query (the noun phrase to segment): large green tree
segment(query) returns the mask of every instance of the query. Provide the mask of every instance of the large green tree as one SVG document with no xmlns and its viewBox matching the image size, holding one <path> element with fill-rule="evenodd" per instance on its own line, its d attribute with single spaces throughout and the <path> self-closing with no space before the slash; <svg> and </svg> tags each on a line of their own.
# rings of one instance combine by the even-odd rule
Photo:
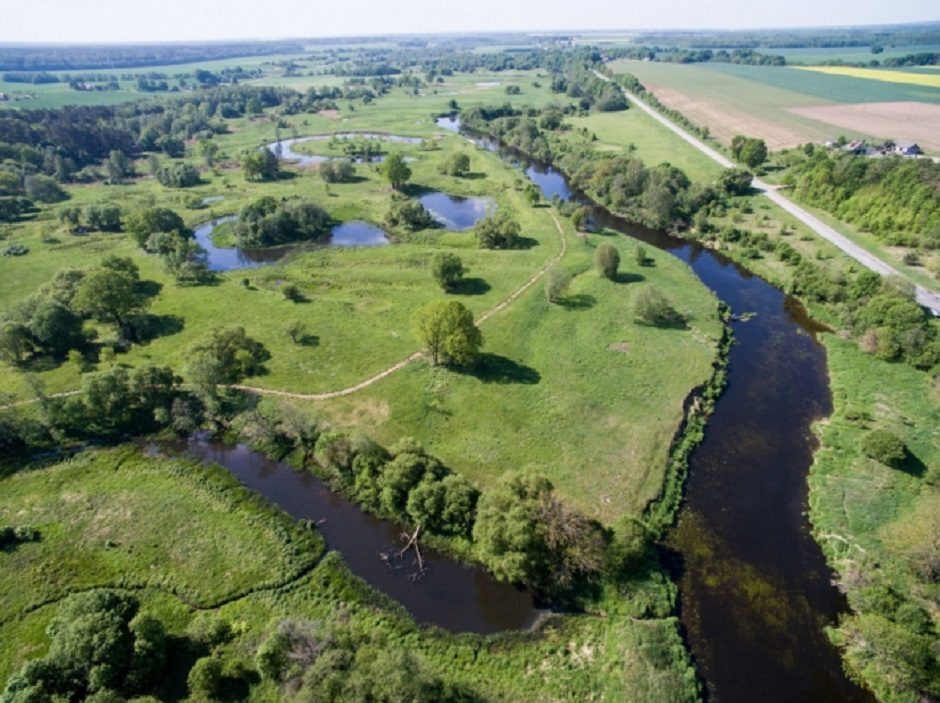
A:
<svg viewBox="0 0 940 703">
<path fill-rule="evenodd" d="M 405 161 L 402 155 L 398 153 L 390 153 L 382 164 L 380 169 L 382 173 L 394 189 L 401 189 L 410 178 L 412 174 L 411 170 Z"/>
<path fill-rule="evenodd" d="M 419 309 L 412 317 L 418 339 L 424 346 L 430 357 L 432 365 L 470 366 L 477 360 L 483 340 L 482 334 L 475 324 L 472 313 L 458 301 L 438 301 Z"/>
</svg>

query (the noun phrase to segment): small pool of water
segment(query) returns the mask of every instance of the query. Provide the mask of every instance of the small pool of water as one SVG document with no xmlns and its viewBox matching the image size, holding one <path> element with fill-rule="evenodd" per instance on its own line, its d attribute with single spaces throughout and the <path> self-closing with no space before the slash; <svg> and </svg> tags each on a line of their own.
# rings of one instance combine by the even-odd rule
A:
<svg viewBox="0 0 940 703">
<path fill-rule="evenodd" d="M 294 162 L 302 166 L 317 164 L 334 159 L 341 159 L 349 157 L 334 157 L 323 155 L 301 153 L 294 149 L 295 145 L 308 142 L 324 142 L 334 138 L 341 140 L 363 139 L 402 144 L 420 144 L 423 139 L 389 134 L 342 132 L 342 133 L 318 135 L 285 139 L 267 145 L 267 148 L 281 160 Z M 373 163 L 382 162 L 383 156 L 375 156 L 368 159 L 354 159 L 360 163 L 366 162 Z"/>
<path fill-rule="evenodd" d="M 447 229 L 457 231 L 464 231 L 473 227 L 477 222 L 485 217 L 495 206 L 494 199 L 487 197 L 463 197 L 440 192 L 432 192 L 420 197 L 419 200 L 435 219 Z"/>
<path fill-rule="evenodd" d="M 237 216 L 232 215 L 214 219 L 199 226 L 194 231 L 196 242 L 205 250 L 207 265 L 211 271 L 224 271 L 254 268 L 270 265 L 282 259 L 288 254 L 303 248 L 318 246 L 308 242 L 300 242 L 282 246 L 258 249 L 237 247 L 222 247 L 215 244 L 212 239 L 212 233 L 219 225 L 237 220 Z M 332 229 L 330 241 L 319 246 L 358 247 L 367 246 L 384 246 L 390 243 L 384 231 L 368 223 L 360 221 L 352 221 L 337 225 Z"/>
<path fill-rule="evenodd" d="M 447 115 L 436 118 L 435 122 L 437 126 L 446 130 L 457 133 L 461 128 L 461 121 L 459 116 L 455 114 Z"/>
<path fill-rule="evenodd" d="M 197 435 L 186 440 L 148 445 L 145 450 L 151 454 L 182 453 L 223 466 L 247 487 L 259 493 L 293 517 L 312 521 L 330 549 L 339 552 L 353 573 L 403 605 L 419 623 L 438 626 L 452 632 L 471 632 L 484 634 L 531 627 L 544 611 L 537 608 L 531 592 L 497 581 L 481 567 L 461 564 L 432 549 L 421 548 L 426 570 L 419 574 L 410 557 L 398 559 L 404 528 L 390 521 L 367 514 L 306 471 L 300 471 L 241 445 L 225 444 Z"/>
<path fill-rule="evenodd" d="M 349 221 L 333 228 L 330 242 L 332 246 L 349 247 L 376 246 L 385 246 L 390 244 L 385 232 L 379 228 L 363 221 Z"/>
<path fill-rule="evenodd" d="M 223 201 L 225 196 L 219 195 L 217 196 L 208 196 L 203 198 L 200 202 L 204 205 L 208 205 L 219 202 Z"/>
</svg>

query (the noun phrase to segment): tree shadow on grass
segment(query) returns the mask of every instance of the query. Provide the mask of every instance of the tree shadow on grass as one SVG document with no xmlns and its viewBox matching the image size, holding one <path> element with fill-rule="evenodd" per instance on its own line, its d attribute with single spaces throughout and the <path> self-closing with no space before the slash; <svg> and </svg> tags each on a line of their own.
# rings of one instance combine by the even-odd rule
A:
<svg viewBox="0 0 940 703">
<path fill-rule="evenodd" d="M 538 240 L 530 237 L 520 236 L 516 238 L 515 242 L 511 248 L 518 250 L 524 250 L 532 248 L 539 245 Z"/>
<path fill-rule="evenodd" d="M 621 271 L 616 274 L 615 281 L 617 283 L 625 284 L 642 282 L 647 279 L 641 274 Z"/>
<path fill-rule="evenodd" d="M 596 304 L 597 300 L 594 296 L 584 293 L 579 293 L 565 296 L 557 301 L 557 304 L 569 310 L 584 310 L 592 308 Z"/>
<path fill-rule="evenodd" d="M 510 384 L 517 384 L 532 385 L 540 382 L 541 376 L 536 369 L 518 363 L 506 357 L 494 354 L 483 354 L 476 365 L 469 373 L 485 383 Z"/>
<path fill-rule="evenodd" d="M 170 336 L 179 333 L 184 329 L 185 321 L 182 317 L 175 315 L 159 315 L 147 314 L 140 317 L 135 323 L 134 328 L 136 335 L 136 342 L 145 343 L 160 337 Z"/>
<path fill-rule="evenodd" d="M 477 277 L 472 278 L 465 278 L 452 285 L 449 292 L 462 295 L 480 295 L 489 291 L 491 287 L 486 281 Z"/>
<path fill-rule="evenodd" d="M 311 347 L 318 347 L 320 343 L 320 339 L 318 335 L 309 334 L 305 334 L 298 338 L 298 344 L 302 346 Z"/>
<path fill-rule="evenodd" d="M 154 280 L 142 280 L 137 283 L 136 288 L 139 293 L 151 298 L 156 297 L 161 291 L 164 285 Z"/>
<path fill-rule="evenodd" d="M 653 327 L 661 329 L 688 330 L 689 328 L 688 320 L 683 316 L 677 312 L 667 317 L 662 317 L 654 321 L 637 320 L 637 323 L 649 327 Z"/>
<path fill-rule="evenodd" d="M 904 461 L 896 466 L 897 469 L 914 477 L 921 478 L 927 473 L 927 466 L 915 455 L 907 448 Z"/>
</svg>

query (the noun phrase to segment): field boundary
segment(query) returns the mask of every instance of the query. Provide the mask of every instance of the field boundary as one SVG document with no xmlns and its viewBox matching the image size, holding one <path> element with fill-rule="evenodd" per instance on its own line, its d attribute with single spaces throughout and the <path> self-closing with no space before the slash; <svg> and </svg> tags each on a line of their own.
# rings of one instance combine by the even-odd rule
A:
<svg viewBox="0 0 940 703">
<path fill-rule="evenodd" d="M 879 258 L 871 254 L 831 227 L 777 191 L 775 187 L 755 177 L 751 185 L 780 207 L 795 217 L 819 236 L 833 244 L 849 256 L 871 270 L 882 275 L 900 277 L 910 281 L 908 277 Z M 691 145 L 721 165 L 727 168 L 735 168 L 735 164 L 729 159 L 695 137 L 624 88 L 620 87 L 622 93 L 630 103 L 637 106 Z M 940 295 L 919 284 L 912 282 L 915 288 L 915 298 L 918 303 L 927 308 L 935 316 L 940 317 Z M 606 82 L 611 79 L 594 69 L 593 74 Z"/>
</svg>

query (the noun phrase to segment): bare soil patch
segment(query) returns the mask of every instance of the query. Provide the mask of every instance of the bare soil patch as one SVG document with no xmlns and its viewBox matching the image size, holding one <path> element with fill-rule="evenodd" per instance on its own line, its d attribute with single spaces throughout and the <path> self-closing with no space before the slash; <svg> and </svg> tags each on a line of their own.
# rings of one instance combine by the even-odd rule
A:
<svg viewBox="0 0 940 703">
<path fill-rule="evenodd" d="M 764 139 L 768 147 L 773 150 L 793 147 L 802 144 L 811 139 L 805 132 L 743 110 L 737 110 L 731 105 L 720 105 L 701 97 L 693 97 L 665 85 L 647 82 L 646 86 L 666 106 L 677 110 L 698 126 L 707 126 L 713 136 L 723 143 L 727 145 L 736 134 L 757 135 Z"/>
<path fill-rule="evenodd" d="M 903 102 L 884 102 L 837 105 L 826 105 L 788 108 L 789 112 L 831 124 L 843 128 L 861 132 L 885 139 L 899 139 L 915 141 L 925 150 L 940 152 L 940 105 L 909 101 Z"/>
</svg>

